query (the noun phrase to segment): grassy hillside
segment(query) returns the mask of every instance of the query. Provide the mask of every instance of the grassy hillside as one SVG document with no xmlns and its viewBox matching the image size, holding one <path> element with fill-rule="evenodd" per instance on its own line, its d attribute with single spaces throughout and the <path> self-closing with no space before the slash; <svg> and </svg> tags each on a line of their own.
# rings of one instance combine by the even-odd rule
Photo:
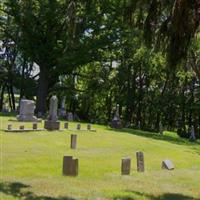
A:
<svg viewBox="0 0 200 200">
<path fill-rule="evenodd" d="M 0 193 L 0 199 L 4 200 L 24 199 L 29 200 L 77 200 L 81 199 L 86 200 L 101 200 L 105 199 L 116 200 L 162 200 L 166 199 L 181 200 L 200 199 L 200 141 L 194 144 L 179 138 L 176 135 L 166 131 L 163 136 L 146 132 L 126 129 L 118 131 L 112 130 L 107 127 L 95 125 L 96 132 L 73 131 L 51 132 L 7 133 L 0 131 L 1 149 L 1 170 Z M 64 155 L 72 155 L 79 158 L 79 176 L 75 178 L 67 177 L 62 176 L 62 160 Z M 131 156 L 132 160 L 132 170 L 130 176 L 120 176 L 121 157 Z M 145 156 L 145 163 L 146 173 L 136 173 L 136 159 L 135 152 L 139 150 L 143 151 Z M 176 167 L 174 171 L 161 170 L 161 161 L 167 158 L 171 159 Z M 76 133 L 78 136 L 78 146 L 77 150 L 71 150 L 69 147 L 71 133 Z M 1 129 L 7 127 L 9 117 L 1 117 Z M 75 128 L 76 124 L 70 122 L 70 128 Z M 16 127 L 20 124 L 17 122 L 12 122 Z M 31 123 L 25 123 L 25 126 L 31 126 Z M 81 125 L 86 128 L 85 124 Z"/>
</svg>

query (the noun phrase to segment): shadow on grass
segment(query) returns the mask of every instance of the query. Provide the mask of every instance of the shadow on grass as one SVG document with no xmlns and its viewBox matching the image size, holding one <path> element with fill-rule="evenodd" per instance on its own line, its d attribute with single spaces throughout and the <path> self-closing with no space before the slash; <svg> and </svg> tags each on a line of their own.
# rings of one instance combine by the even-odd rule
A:
<svg viewBox="0 0 200 200">
<path fill-rule="evenodd" d="M 165 193 L 161 195 L 157 196 L 152 195 L 136 191 L 124 191 L 128 193 L 127 194 L 116 196 L 112 199 L 115 200 L 135 200 L 136 196 L 138 198 L 136 199 L 144 198 L 144 197 L 149 200 L 199 200 L 199 198 L 195 198 L 190 196 L 186 196 L 182 194 L 176 193 Z"/>
<path fill-rule="evenodd" d="M 31 187 L 29 186 L 19 182 L 5 183 L 7 182 L 1 182 L 0 185 L 0 192 L 4 193 L 4 194 L 19 198 L 19 199 L 28 200 L 75 200 L 74 198 L 68 197 L 60 197 L 56 198 L 47 196 L 38 196 L 33 193 L 29 191 L 26 190 Z"/>
<path fill-rule="evenodd" d="M 125 128 L 121 129 L 117 129 L 107 128 L 107 130 L 113 130 L 117 132 L 127 133 L 140 136 L 149 138 L 157 140 L 161 140 L 171 142 L 177 144 L 183 145 L 194 146 L 200 145 L 200 140 L 199 140 L 195 142 L 190 142 L 189 140 L 178 137 L 173 137 L 169 135 L 165 135 L 165 134 L 162 135 L 158 133 L 151 132 L 139 130 Z"/>
</svg>

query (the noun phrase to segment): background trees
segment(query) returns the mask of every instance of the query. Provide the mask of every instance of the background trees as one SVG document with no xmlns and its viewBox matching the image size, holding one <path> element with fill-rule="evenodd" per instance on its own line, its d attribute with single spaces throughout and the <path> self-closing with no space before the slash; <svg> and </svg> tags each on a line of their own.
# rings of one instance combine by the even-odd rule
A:
<svg viewBox="0 0 200 200">
<path fill-rule="evenodd" d="M 158 130 L 160 122 L 169 129 L 179 128 L 179 135 L 186 136 L 188 127 L 194 124 L 197 131 L 200 122 L 199 101 L 199 82 L 200 78 L 199 65 L 200 56 L 199 33 L 199 17 L 200 3 L 196 0 L 191 1 L 187 0 L 163 1 L 157 0 L 147 1 L 127 0 L 123 1 L 107 0 L 100 1 L 46 0 L 36 0 L 24 1 L 6 0 L 2 3 L 1 16 L 1 70 L 1 109 L 3 104 L 3 94 L 8 91 L 11 109 L 15 109 L 15 98 L 13 89 L 20 92 L 20 98 L 24 95 L 31 99 L 37 96 L 37 111 L 44 113 L 47 108 L 46 104 L 49 95 L 56 93 L 60 98 L 67 96 L 66 104 L 67 110 L 78 114 L 81 119 L 107 123 L 112 117 L 113 109 L 118 102 L 120 106 L 120 113 L 126 126 L 139 127 L 150 130 Z M 36 65 L 39 69 L 38 75 L 34 69 Z M 26 90 L 26 84 L 30 89 Z"/>
</svg>

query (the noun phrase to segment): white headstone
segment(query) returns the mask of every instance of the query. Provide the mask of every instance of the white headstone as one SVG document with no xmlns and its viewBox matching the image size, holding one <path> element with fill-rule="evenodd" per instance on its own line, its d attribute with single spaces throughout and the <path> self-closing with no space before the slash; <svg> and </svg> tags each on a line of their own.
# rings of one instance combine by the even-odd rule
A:
<svg viewBox="0 0 200 200">
<path fill-rule="evenodd" d="M 165 159 L 167 160 L 163 160 L 162 163 L 162 168 L 164 169 L 173 170 L 174 169 L 174 165 L 171 160 Z"/>
<path fill-rule="evenodd" d="M 33 121 L 38 121 L 38 119 L 34 116 L 35 104 L 33 100 L 21 99 L 20 104 L 20 108 L 19 112 L 20 112 L 18 116 L 17 117 L 18 120 L 21 121 L 30 121 L 35 122 Z"/>
</svg>

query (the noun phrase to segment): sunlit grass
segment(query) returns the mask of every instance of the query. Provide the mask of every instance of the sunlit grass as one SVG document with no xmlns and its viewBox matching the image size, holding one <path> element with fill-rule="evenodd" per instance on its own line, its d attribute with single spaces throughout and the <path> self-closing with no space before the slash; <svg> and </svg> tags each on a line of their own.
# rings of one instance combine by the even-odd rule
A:
<svg viewBox="0 0 200 200">
<path fill-rule="evenodd" d="M 1 139 L 1 181 L 0 190 L 2 195 L 2 199 L 24 199 L 41 200 L 50 197 L 55 198 L 52 200 L 63 200 L 60 196 L 67 197 L 64 199 L 111 199 L 115 200 L 166 199 L 200 199 L 200 142 L 194 144 L 182 139 L 178 138 L 175 133 L 165 132 L 163 136 L 146 132 L 126 129 L 118 131 L 112 130 L 105 126 L 96 125 L 92 126 L 98 131 L 96 132 L 76 131 L 76 123 L 74 122 L 69 124 L 69 128 L 75 130 L 73 131 L 66 130 L 61 132 L 57 131 L 50 132 L 46 131 L 39 132 L 17 133 L 6 133 L 2 130 L 0 133 Z M 67 177 L 62 177 L 62 159 L 64 155 L 72 155 L 79 158 L 79 176 L 75 178 Z M 130 176 L 121 176 L 120 172 L 121 158 L 129 155 L 132 159 L 132 168 Z M 139 150 L 145 153 L 145 173 L 137 173 L 135 152 Z M 172 160 L 175 166 L 175 171 L 166 171 L 161 169 L 161 161 L 167 158 Z M 78 136 L 78 146 L 77 150 L 70 150 L 70 134 L 75 132 Z M 21 123 L 8 121 L 9 117 L 1 117 L 1 129 L 6 128 L 8 123 L 12 123 L 14 127 L 18 128 Z M 24 123 L 25 127 L 32 127 L 32 123 Z M 86 129 L 86 124 L 81 124 L 82 128 Z M 41 122 L 38 127 L 44 127 Z M 21 184 L 16 186 L 15 181 Z M 61 125 L 63 128 L 64 120 Z M 19 187 L 18 191 L 15 187 Z M 29 187 L 24 187 L 23 184 Z"/>
</svg>

